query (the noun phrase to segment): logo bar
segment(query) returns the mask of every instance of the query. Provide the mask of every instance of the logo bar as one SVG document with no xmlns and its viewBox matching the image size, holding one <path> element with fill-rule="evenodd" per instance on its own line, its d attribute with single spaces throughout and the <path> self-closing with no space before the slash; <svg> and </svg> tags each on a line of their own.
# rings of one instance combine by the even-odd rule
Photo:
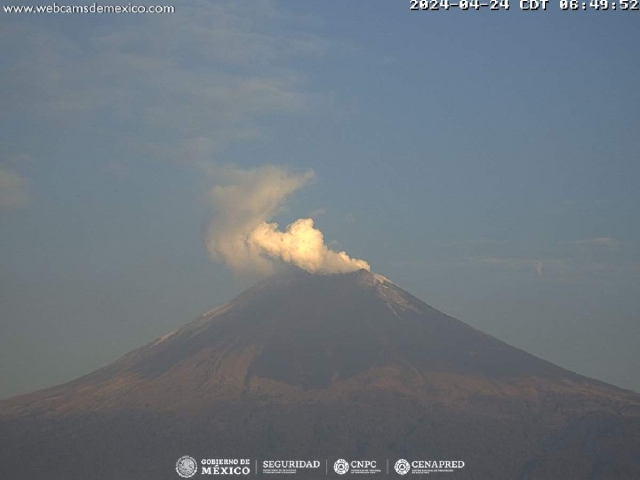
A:
<svg viewBox="0 0 640 480">
<path fill-rule="evenodd" d="M 386 459 L 384 467 L 382 462 L 375 459 L 351 459 L 339 458 L 335 461 L 331 460 L 332 470 L 328 469 L 329 459 L 325 459 L 325 476 L 337 476 L 345 478 L 351 475 L 381 475 L 386 476 L 393 475 L 422 474 L 453 473 L 465 468 L 465 462 L 461 460 L 409 460 L 402 458 L 390 463 L 390 459 Z M 251 459 L 243 458 L 228 459 L 222 458 L 204 458 L 199 461 L 189 455 L 184 455 L 177 460 L 175 467 L 177 475 L 181 478 L 189 478 L 205 475 L 246 476 L 251 474 Z M 258 476 L 280 475 L 285 474 L 292 475 L 310 473 L 321 473 L 321 460 L 313 459 L 266 459 L 262 460 L 254 459 L 253 475 Z M 389 469 L 392 464 L 394 469 Z"/>
</svg>

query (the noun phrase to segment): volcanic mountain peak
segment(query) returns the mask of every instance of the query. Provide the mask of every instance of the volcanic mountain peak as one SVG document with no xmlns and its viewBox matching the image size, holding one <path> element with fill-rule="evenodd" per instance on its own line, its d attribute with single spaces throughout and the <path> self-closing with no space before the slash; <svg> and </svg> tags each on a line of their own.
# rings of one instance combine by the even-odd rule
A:
<svg viewBox="0 0 640 480">
<path fill-rule="evenodd" d="M 359 282 L 363 284 L 374 286 L 385 283 L 394 285 L 396 285 L 387 278 L 382 275 L 364 269 L 360 269 L 360 270 L 342 275 L 352 276 Z"/>
<path fill-rule="evenodd" d="M 234 458 L 241 454 L 260 458 L 398 458 L 462 458 L 469 466 L 467 478 L 518 479 L 545 478 L 639 478 L 640 396 L 567 371 L 506 344 L 432 308 L 378 274 L 363 270 L 345 274 L 315 276 L 303 271 L 289 271 L 264 280 L 231 301 L 208 312 L 188 324 L 128 354 L 111 365 L 64 385 L 0 402 L 0 433 L 0 452 L 4 453 L 0 473 L 28 471 L 27 478 L 86 478 L 101 479 L 175 478 L 174 463 L 186 451 L 200 458 Z M 135 450 L 146 460 L 141 467 L 140 457 L 128 454 Z"/>
<path fill-rule="evenodd" d="M 508 345 L 428 306 L 380 275 L 363 270 L 345 274 L 315 275 L 297 269 L 265 279 L 227 303 L 207 312 L 194 321 L 126 355 L 113 364 L 73 382 L 8 401 L 20 411 L 60 412 L 151 407 L 162 410 L 204 410 L 217 401 L 245 401 L 258 398 L 264 401 L 340 401 L 360 395 L 368 396 L 380 390 L 429 402 L 456 402 L 480 394 L 488 398 L 529 397 L 551 392 L 581 391 L 600 396 L 626 397 L 628 392 L 579 376 Z"/>
</svg>

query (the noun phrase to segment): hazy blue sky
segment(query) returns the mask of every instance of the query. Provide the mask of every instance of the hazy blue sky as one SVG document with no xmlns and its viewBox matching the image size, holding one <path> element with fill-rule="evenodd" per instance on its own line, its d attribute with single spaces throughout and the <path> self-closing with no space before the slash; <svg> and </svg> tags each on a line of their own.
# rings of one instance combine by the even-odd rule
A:
<svg viewBox="0 0 640 480">
<path fill-rule="evenodd" d="M 431 305 L 516 346 L 582 374 L 640 391 L 640 191 L 640 54 L 640 12 L 560 12 L 555 2 L 547 12 L 522 13 L 513 1 L 510 12 L 409 12 L 409 1 L 239 2 L 178 1 L 175 15 L 0 15 L 0 357 L 0 398 L 63 382 L 91 371 L 193 319 L 199 312 L 228 300 L 253 282 L 209 261 L 203 238 L 211 209 L 206 192 L 213 180 L 209 165 L 228 164 L 244 169 L 273 163 L 300 173 L 313 168 L 316 179 L 293 196 L 277 220 L 283 224 L 311 214 L 327 239 Z"/>
</svg>

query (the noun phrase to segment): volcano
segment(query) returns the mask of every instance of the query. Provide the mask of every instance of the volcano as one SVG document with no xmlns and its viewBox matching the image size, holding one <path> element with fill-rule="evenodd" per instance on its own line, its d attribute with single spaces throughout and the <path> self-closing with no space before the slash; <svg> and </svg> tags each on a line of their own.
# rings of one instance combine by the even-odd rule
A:
<svg viewBox="0 0 640 480">
<path fill-rule="evenodd" d="M 337 476 L 331 468 L 333 459 L 378 459 L 379 464 L 400 459 L 463 461 L 464 468 L 441 474 L 448 478 L 499 479 L 640 479 L 640 395 L 573 373 L 504 343 L 430 307 L 380 275 L 362 270 L 341 275 L 312 275 L 302 271 L 289 272 L 266 279 L 224 305 L 207 312 L 189 324 L 125 355 L 115 363 L 69 383 L 0 402 L 0 479 L 177 479 L 175 461 L 187 453 L 197 458 L 227 458 L 321 460 L 322 471 L 298 475 L 305 478 Z M 393 468 L 379 475 L 399 477 Z M 251 463 L 251 476 L 261 472 Z"/>
</svg>

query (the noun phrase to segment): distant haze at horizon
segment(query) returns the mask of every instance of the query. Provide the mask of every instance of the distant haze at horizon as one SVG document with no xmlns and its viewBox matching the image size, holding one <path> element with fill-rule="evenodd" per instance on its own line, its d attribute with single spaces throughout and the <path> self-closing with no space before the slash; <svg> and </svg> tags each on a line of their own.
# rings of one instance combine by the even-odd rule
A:
<svg viewBox="0 0 640 480">
<path fill-rule="evenodd" d="M 257 280 L 250 275 L 238 276 L 210 259 L 205 245 L 212 214 L 211 188 L 220 179 L 215 167 L 226 165 L 243 172 L 273 164 L 295 176 L 315 171 L 270 219 L 284 228 L 298 219 L 312 218 L 328 249 L 368 262 L 372 268 L 428 304 L 506 342 L 571 371 L 639 392 L 640 228 L 638 218 L 640 165 L 640 106 L 637 15 L 596 13 L 448 12 L 437 16 L 387 2 L 316 4 L 256 2 L 250 10 L 236 2 L 196 2 L 181 6 L 177 14 L 156 16 L 0 16 L 0 36 L 10 48 L 0 53 L 4 68 L 0 82 L 0 399 L 75 379 L 193 320 L 197 315 L 234 297 Z"/>
</svg>

